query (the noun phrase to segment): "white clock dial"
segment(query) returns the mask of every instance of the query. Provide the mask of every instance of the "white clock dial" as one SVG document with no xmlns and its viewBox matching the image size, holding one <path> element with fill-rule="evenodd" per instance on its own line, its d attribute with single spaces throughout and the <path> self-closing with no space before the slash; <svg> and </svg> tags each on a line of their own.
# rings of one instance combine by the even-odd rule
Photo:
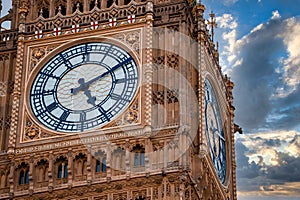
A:
<svg viewBox="0 0 300 200">
<path fill-rule="evenodd" d="M 209 148 L 214 167 L 221 182 L 224 183 L 226 176 L 226 142 L 222 125 L 221 117 L 219 111 L 219 107 L 216 98 L 215 93 L 211 84 L 208 80 L 205 80 L 205 114 L 206 132 L 208 143 Z"/>
<path fill-rule="evenodd" d="M 32 111 L 34 115 L 42 124 L 51 129 L 60 132 L 80 132 L 104 125 L 110 122 L 128 106 L 134 97 L 138 87 L 138 69 L 134 60 L 128 52 L 121 48 L 115 45 L 107 43 L 89 43 L 77 45 L 58 54 L 42 67 L 35 78 L 30 91 L 30 102 Z"/>
</svg>

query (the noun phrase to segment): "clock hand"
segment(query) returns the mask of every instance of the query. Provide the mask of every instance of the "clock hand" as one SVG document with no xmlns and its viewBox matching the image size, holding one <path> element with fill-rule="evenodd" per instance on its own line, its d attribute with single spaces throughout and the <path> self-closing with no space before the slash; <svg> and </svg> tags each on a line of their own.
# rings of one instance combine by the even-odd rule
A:
<svg viewBox="0 0 300 200">
<path fill-rule="evenodd" d="M 76 95 L 79 91 L 86 90 L 83 88 L 88 88 L 90 84 L 91 84 L 96 81 L 101 79 L 107 75 L 114 71 L 120 67 L 126 64 L 133 59 L 131 58 L 127 58 L 126 60 L 120 63 L 119 63 L 113 67 L 111 69 L 96 77 L 87 82 L 83 83 L 85 82 L 80 81 L 81 79 L 78 80 L 78 81 L 80 84 L 80 86 L 76 88 L 71 89 L 71 94 L 72 94 Z"/>
<path fill-rule="evenodd" d="M 77 88 L 73 89 L 71 89 L 71 93 L 75 94 L 82 90 L 84 91 L 84 93 L 88 98 L 87 103 L 88 103 L 94 106 L 97 104 L 95 104 L 96 98 L 96 97 L 91 95 L 91 93 L 89 89 L 88 90 L 88 86 L 85 82 L 84 78 L 80 78 L 78 81 L 78 83 L 81 85 Z"/>
<path fill-rule="evenodd" d="M 89 89 L 87 88 L 85 88 L 84 93 L 88 98 L 87 103 L 92 104 L 90 105 L 96 106 L 95 100 L 96 102 L 96 97 L 91 95 L 91 93 Z"/>
</svg>

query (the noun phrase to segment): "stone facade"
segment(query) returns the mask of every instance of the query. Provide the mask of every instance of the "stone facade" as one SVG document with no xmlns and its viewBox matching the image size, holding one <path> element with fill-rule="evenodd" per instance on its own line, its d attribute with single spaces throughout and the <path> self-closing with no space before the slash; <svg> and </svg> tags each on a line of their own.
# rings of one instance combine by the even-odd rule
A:
<svg viewBox="0 0 300 200">
<path fill-rule="evenodd" d="M 12 0 L 12 9 L 8 15 L 0 19 L 0 23 L 11 20 L 11 30 L 1 30 L 0 36 L 0 199 L 44 199 L 117 200 L 126 199 L 139 200 L 146 199 L 157 200 L 236 199 L 236 190 L 234 136 L 235 129 L 233 99 L 232 94 L 233 84 L 228 77 L 222 74 L 218 61 L 218 52 L 206 27 L 203 15 L 205 8 L 200 2 L 188 0 L 35 0 Z M 33 115 L 29 101 L 29 91 L 36 74 L 53 56 L 77 43 L 103 41 L 120 46 L 128 50 L 138 64 L 139 72 L 139 87 L 130 105 L 110 123 L 87 132 L 72 134 L 50 130 L 41 124 Z M 212 161 L 206 132 L 205 113 L 205 79 L 209 79 L 214 87 L 219 107 L 226 145 L 226 180 L 222 183 L 219 179 Z"/>
</svg>

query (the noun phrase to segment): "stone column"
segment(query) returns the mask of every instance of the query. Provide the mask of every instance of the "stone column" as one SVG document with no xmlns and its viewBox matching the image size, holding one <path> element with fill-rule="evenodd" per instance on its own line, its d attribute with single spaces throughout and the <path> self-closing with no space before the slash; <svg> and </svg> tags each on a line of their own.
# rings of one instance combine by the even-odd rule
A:
<svg viewBox="0 0 300 200">
<path fill-rule="evenodd" d="M 73 170 L 73 161 L 72 152 L 72 148 L 69 148 L 68 157 L 68 184 L 70 185 L 72 184 Z"/>
<path fill-rule="evenodd" d="M 50 0 L 49 16 L 50 17 L 56 16 L 55 15 L 55 9 L 54 0 Z"/>
<path fill-rule="evenodd" d="M 48 176 L 48 190 L 51 192 L 53 188 L 53 173 L 54 169 L 53 162 L 53 152 L 51 152 L 53 151 L 49 152 L 49 161 Z"/>
<path fill-rule="evenodd" d="M 66 14 L 68 15 L 72 14 L 72 10 L 73 6 L 72 0 L 67 0 L 66 10 Z"/>
</svg>

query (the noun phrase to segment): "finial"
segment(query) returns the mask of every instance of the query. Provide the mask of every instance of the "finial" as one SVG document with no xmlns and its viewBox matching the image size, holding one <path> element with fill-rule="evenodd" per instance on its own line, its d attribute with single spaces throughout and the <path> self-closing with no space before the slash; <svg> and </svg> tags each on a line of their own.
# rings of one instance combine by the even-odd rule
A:
<svg viewBox="0 0 300 200">
<path fill-rule="evenodd" d="M 212 42 L 214 42 L 214 28 L 217 27 L 216 18 L 215 19 L 215 14 L 211 11 L 210 15 L 209 13 L 210 19 L 210 21 L 208 21 L 208 25 L 210 25 L 211 29 L 211 35 L 212 39 L 211 37 Z"/>
<path fill-rule="evenodd" d="M 98 0 L 95 0 L 95 7 L 98 7 Z"/>
<path fill-rule="evenodd" d="M 40 11 L 40 16 L 43 16 L 43 8 L 41 8 Z"/>
<path fill-rule="evenodd" d="M 62 10 L 61 5 L 59 5 L 58 11 L 60 14 Z"/>
<path fill-rule="evenodd" d="M 78 2 L 76 6 L 76 9 L 79 10 L 80 8 L 80 3 Z"/>
</svg>

